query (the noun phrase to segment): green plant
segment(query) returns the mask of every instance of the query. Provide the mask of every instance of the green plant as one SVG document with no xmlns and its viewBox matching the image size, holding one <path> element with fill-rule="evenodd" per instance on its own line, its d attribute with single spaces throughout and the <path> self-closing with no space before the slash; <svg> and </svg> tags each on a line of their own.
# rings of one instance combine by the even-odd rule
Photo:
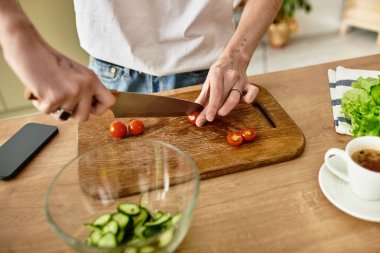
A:
<svg viewBox="0 0 380 253">
<path fill-rule="evenodd" d="M 290 19 L 294 17 L 295 13 L 295 11 L 299 9 L 303 10 L 307 13 L 311 12 L 312 7 L 309 1 L 307 0 L 283 0 L 282 4 L 274 22 L 277 23 L 285 19 Z"/>
</svg>

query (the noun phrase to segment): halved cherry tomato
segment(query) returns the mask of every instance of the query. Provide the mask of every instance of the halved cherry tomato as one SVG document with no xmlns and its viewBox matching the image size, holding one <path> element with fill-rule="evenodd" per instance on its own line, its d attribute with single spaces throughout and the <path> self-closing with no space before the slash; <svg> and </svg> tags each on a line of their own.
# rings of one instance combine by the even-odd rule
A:
<svg viewBox="0 0 380 253">
<path fill-rule="evenodd" d="M 130 121 L 128 125 L 128 132 L 133 135 L 138 135 L 143 133 L 144 131 L 144 125 L 142 121 L 137 119 Z"/>
<path fill-rule="evenodd" d="M 238 146 L 242 144 L 243 142 L 243 138 L 240 132 L 228 132 L 227 137 L 226 136 L 228 144 L 234 146 Z"/>
<path fill-rule="evenodd" d="M 243 129 L 242 131 L 241 129 L 241 134 L 244 140 L 248 142 L 249 142 L 255 139 L 256 135 L 256 131 L 253 129 Z"/>
<path fill-rule="evenodd" d="M 127 128 L 125 124 L 123 122 L 119 121 L 113 121 L 110 126 L 110 129 L 111 135 L 117 138 L 122 138 L 126 136 L 127 132 Z"/>
<path fill-rule="evenodd" d="M 190 115 L 187 116 L 187 118 L 190 124 L 195 125 L 196 120 L 200 113 L 200 111 L 196 111 L 194 112 Z"/>
</svg>

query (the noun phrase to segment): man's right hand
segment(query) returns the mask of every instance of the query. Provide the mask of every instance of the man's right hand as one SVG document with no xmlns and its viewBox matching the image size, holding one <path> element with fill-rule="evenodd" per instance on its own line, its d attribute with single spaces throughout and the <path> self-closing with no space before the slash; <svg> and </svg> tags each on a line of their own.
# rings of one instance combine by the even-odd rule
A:
<svg viewBox="0 0 380 253">
<path fill-rule="evenodd" d="M 39 111 L 50 114 L 54 114 L 58 109 L 63 109 L 72 112 L 72 117 L 79 121 L 86 121 L 91 113 L 98 115 L 106 111 L 116 101 L 110 91 L 101 84 L 95 73 L 84 66 L 63 55 L 51 47 L 39 34 L 27 18 L 23 19 L 22 13 L 16 12 L 15 23 L 8 17 L 7 21 L 0 25 L 0 41 L 5 59 L 16 74 L 26 87 L 36 98 L 32 103 Z M 4 17 L 4 12 L 0 12 L 0 22 Z M 3 0 L 0 0 L 0 6 L 6 4 Z"/>
</svg>

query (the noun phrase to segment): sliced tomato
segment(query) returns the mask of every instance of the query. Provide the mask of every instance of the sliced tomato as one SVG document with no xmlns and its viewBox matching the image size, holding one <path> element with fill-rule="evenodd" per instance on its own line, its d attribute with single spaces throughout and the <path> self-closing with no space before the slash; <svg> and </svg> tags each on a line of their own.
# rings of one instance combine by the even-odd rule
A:
<svg viewBox="0 0 380 253">
<path fill-rule="evenodd" d="M 241 130 L 241 134 L 244 140 L 248 142 L 249 142 L 255 139 L 256 135 L 256 131 L 255 130 L 251 128 L 252 129 L 245 129 Z"/>
<path fill-rule="evenodd" d="M 242 144 L 243 142 L 243 138 L 240 132 L 228 132 L 227 135 L 227 140 L 228 144 L 234 146 L 238 146 Z"/>
<path fill-rule="evenodd" d="M 130 121 L 128 125 L 128 132 L 133 135 L 139 135 L 143 133 L 145 128 L 143 122 L 141 120 L 135 119 L 131 121 Z"/>
<path fill-rule="evenodd" d="M 110 126 L 110 131 L 111 135 L 117 138 L 122 138 L 126 136 L 127 132 L 127 127 L 123 122 L 119 121 L 113 121 Z"/>
<path fill-rule="evenodd" d="M 187 116 L 187 118 L 190 124 L 195 125 L 196 120 L 200 113 L 200 111 L 196 111 L 191 114 Z"/>
</svg>

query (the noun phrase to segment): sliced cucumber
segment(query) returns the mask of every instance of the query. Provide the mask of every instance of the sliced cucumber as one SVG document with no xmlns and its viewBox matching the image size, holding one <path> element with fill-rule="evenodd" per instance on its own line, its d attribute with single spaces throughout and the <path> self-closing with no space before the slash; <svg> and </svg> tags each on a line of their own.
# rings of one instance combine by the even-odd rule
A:
<svg viewBox="0 0 380 253">
<path fill-rule="evenodd" d="M 149 213 L 146 209 L 147 208 L 142 207 L 141 206 L 139 215 L 135 216 L 133 216 L 133 220 L 135 225 L 139 224 L 140 223 L 144 223 L 150 218 L 150 214 Z"/>
<path fill-rule="evenodd" d="M 85 226 L 86 227 L 93 231 L 97 231 L 102 232 L 102 229 L 99 227 L 92 224 L 86 223 Z"/>
<path fill-rule="evenodd" d="M 119 212 L 112 214 L 112 220 L 115 220 L 118 224 L 120 228 L 126 228 L 130 221 L 131 220 L 129 216 L 124 214 L 124 213 Z"/>
<path fill-rule="evenodd" d="M 125 248 L 123 253 L 137 253 L 138 251 L 139 250 L 133 247 L 127 247 Z"/>
<path fill-rule="evenodd" d="M 146 222 L 144 225 L 148 227 L 155 226 L 160 226 L 169 221 L 171 218 L 170 214 L 166 213 L 164 213 L 161 217 L 153 221 Z"/>
<path fill-rule="evenodd" d="M 145 228 L 143 232 L 143 236 L 146 238 L 152 237 L 159 233 L 163 228 L 160 226 L 156 226 L 152 227 L 145 227 Z"/>
<path fill-rule="evenodd" d="M 90 241 L 92 245 L 98 245 L 99 240 L 102 238 L 103 234 L 103 232 L 101 231 L 95 231 L 91 232 L 91 233 L 88 238 L 90 238 L 89 241 Z"/>
<path fill-rule="evenodd" d="M 132 203 L 124 203 L 126 204 L 121 204 L 118 206 L 118 210 L 125 214 L 133 216 L 139 214 L 141 209 L 140 206 Z"/>
<path fill-rule="evenodd" d="M 106 233 L 110 232 L 111 233 L 115 235 L 116 235 L 119 229 L 119 226 L 117 222 L 113 220 L 109 221 L 103 228 L 103 231 Z"/>
<path fill-rule="evenodd" d="M 172 224 L 175 225 L 180 221 L 182 215 L 180 214 L 182 213 L 177 213 L 179 214 L 174 215 L 171 220 L 172 220 Z"/>
<path fill-rule="evenodd" d="M 103 227 L 103 226 L 109 222 L 111 218 L 111 214 L 104 214 L 102 215 L 95 219 L 95 220 L 92 224 L 92 225 L 97 226 Z"/>
<path fill-rule="evenodd" d="M 161 218 L 165 213 L 160 211 L 158 211 L 154 216 L 154 220 L 157 220 Z"/>
<path fill-rule="evenodd" d="M 117 239 L 118 243 L 122 243 L 123 242 L 125 237 L 125 233 L 124 230 L 120 230 L 117 235 Z"/>
<path fill-rule="evenodd" d="M 99 247 L 110 248 L 116 247 L 117 245 L 117 240 L 115 234 L 111 233 L 106 233 L 106 234 L 102 236 L 99 240 L 97 244 Z"/>
<path fill-rule="evenodd" d="M 151 253 L 155 251 L 155 248 L 151 246 L 144 246 L 139 249 L 139 253 Z"/>
<path fill-rule="evenodd" d="M 172 240 L 174 235 L 174 231 L 171 227 L 171 229 L 169 229 L 163 232 L 159 237 L 159 244 L 158 242 L 159 247 L 166 247 Z"/>
<path fill-rule="evenodd" d="M 144 230 L 147 228 L 141 223 L 139 223 L 134 229 L 134 234 L 137 238 L 141 239 L 145 239 L 144 232 Z"/>
<path fill-rule="evenodd" d="M 123 251 L 125 253 L 133 253 L 137 252 L 148 253 L 153 252 L 170 244 L 173 239 L 175 232 L 175 227 L 171 227 L 179 222 L 181 218 L 181 214 L 179 213 L 173 216 L 166 212 L 159 211 L 156 213 L 151 213 L 150 210 L 142 206 L 131 203 L 122 203 L 117 208 L 118 212 L 111 214 L 102 214 L 89 224 L 84 225 L 92 231 L 86 240 L 86 243 L 93 246 L 97 246 L 107 248 L 113 248 L 124 243 L 128 245 Z M 161 233 L 157 238 L 154 244 L 150 243 L 148 245 L 146 240 L 159 234 Z"/>
</svg>

